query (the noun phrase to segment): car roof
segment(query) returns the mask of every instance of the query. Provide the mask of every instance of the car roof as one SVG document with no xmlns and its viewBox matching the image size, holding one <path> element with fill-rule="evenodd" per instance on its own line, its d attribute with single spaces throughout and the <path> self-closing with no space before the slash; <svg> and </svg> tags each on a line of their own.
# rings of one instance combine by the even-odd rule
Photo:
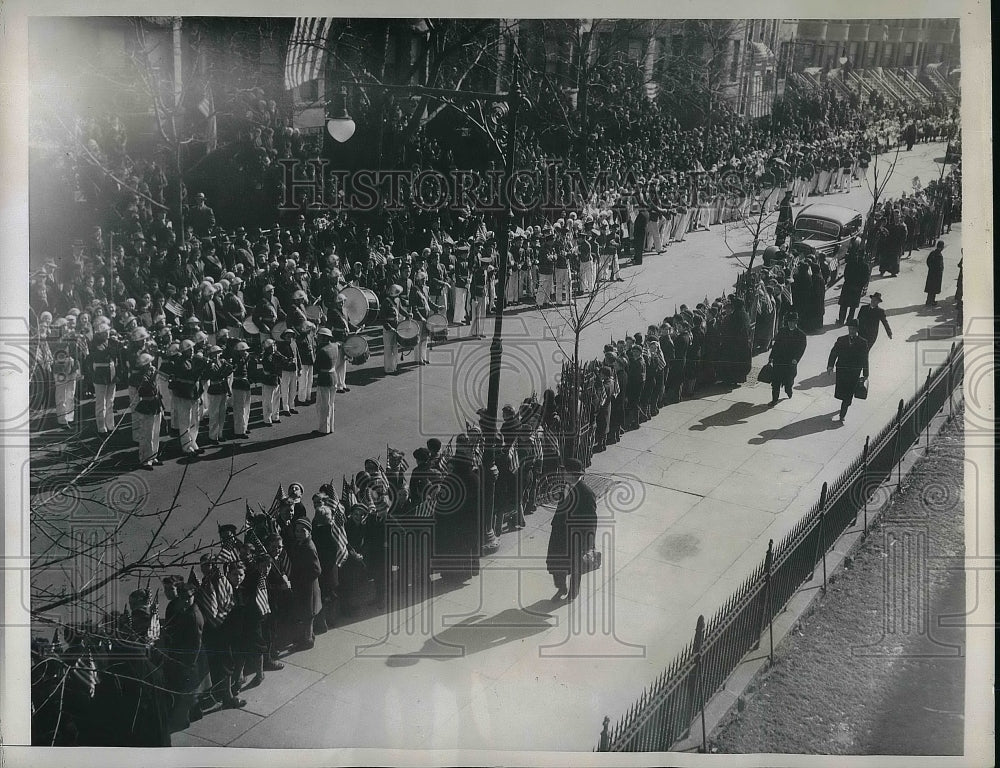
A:
<svg viewBox="0 0 1000 768">
<path fill-rule="evenodd" d="M 816 203 L 807 205 L 799 212 L 798 217 L 807 216 L 835 221 L 841 224 L 845 224 L 862 214 L 857 210 L 837 205 L 821 203 Z"/>
</svg>

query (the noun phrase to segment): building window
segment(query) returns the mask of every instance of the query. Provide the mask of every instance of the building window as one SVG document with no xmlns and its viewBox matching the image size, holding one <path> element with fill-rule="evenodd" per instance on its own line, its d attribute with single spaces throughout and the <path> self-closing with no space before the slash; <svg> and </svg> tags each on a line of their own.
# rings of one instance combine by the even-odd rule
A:
<svg viewBox="0 0 1000 768">
<path fill-rule="evenodd" d="M 882 63 L 888 65 L 892 65 L 894 61 L 894 56 L 895 52 L 893 43 L 885 43 L 883 46 Z"/>
<path fill-rule="evenodd" d="M 730 81 L 735 81 L 738 75 L 740 58 L 741 46 L 740 41 L 734 40 L 732 43 L 732 53 L 730 75 Z"/>
<path fill-rule="evenodd" d="M 903 57 L 903 61 L 904 65 L 909 66 L 913 64 L 914 52 L 914 43 L 906 43 L 904 49 Z"/>
<path fill-rule="evenodd" d="M 859 43 L 857 42 L 851 42 L 848 51 L 848 57 L 851 65 L 855 65 L 858 63 Z"/>
</svg>

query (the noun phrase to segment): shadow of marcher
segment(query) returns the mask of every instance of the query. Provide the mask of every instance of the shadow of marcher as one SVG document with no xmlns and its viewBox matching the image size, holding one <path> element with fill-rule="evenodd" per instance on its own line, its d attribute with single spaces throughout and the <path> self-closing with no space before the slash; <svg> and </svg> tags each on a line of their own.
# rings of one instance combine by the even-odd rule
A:
<svg viewBox="0 0 1000 768">
<path fill-rule="evenodd" d="M 760 445 L 772 440 L 788 440 L 825 431 L 839 429 L 844 422 L 832 420 L 840 411 L 811 417 L 784 426 L 776 429 L 762 431 L 759 436 L 750 439 L 747 444 Z"/>
<path fill-rule="evenodd" d="M 553 605 L 547 598 L 524 608 L 508 608 L 488 618 L 480 614 L 471 616 L 460 623 L 434 633 L 425 641 L 421 649 L 412 653 L 392 655 L 386 659 L 386 665 L 392 667 L 411 666 L 423 658 L 431 658 L 441 661 L 464 657 L 510 643 L 521 642 L 534 635 L 544 632 L 557 625 L 546 608 Z M 439 651 L 443 646 L 456 649 L 455 653 L 443 654 Z"/>
<path fill-rule="evenodd" d="M 723 427 L 746 423 L 747 419 L 759 413 L 763 413 L 770 408 L 767 404 L 754 405 L 745 401 L 741 401 L 732 404 L 728 409 L 719 413 L 710 414 L 704 417 L 696 424 L 689 427 L 689 431 L 704 431 L 711 427 Z"/>
<path fill-rule="evenodd" d="M 827 373 L 825 370 L 814 376 L 798 381 L 794 387 L 794 390 L 803 391 L 819 387 L 823 387 L 832 386 L 835 382 L 835 375 Z"/>
</svg>

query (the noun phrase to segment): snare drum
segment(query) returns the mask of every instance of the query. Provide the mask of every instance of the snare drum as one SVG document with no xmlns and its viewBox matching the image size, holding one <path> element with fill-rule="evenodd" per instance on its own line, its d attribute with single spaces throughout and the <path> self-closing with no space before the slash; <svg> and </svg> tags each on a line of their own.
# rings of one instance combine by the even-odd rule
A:
<svg viewBox="0 0 1000 768">
<path fill-rule="evenodd" d="M 249 334 L 253 336 L 258 335 L 260 332 L 258 328 L 251 317 L 247 317 L 243 322 L 242 326 L 245 331 Z"/>
<path fill-rule="evenodd" d="M 345 298 L 344 307 L 345 316 L 353 326 L 364 326 L 374 324 L 379 314 L 379 301 L 375 293 L 368 289 L 355 286 L 348 286 L 341 291 Z"/>
<path fill-rule="evenodd" d="M 433 335 L 447 332 L 449 326 L 447 318 L 444 314 L 438 313 L 434 313 L 429 316 L 425 322 L 428 332 Z"/>
<path fill-rule="evenodd" d="M 322 307 L 317 304 L 306 306 L 304 313 L 309 320 L 319 325 L 321 322 L 323 311 Z"/>
<path fill-rule="evenodd" d="M 353 334 L 348 336 L 346 340 L 343 344 L 343 351 L 346 358 L 354 365 L 360 365 L 366 363 L 369 357 L 369 346 L 367 340 L 362 336 L 357 334 Z"/>
<path fill-rule="evenodd" d="M 412 319 L 404 319 L 399 322 L 397 326 L 396 332 L 401 349 L 407 350 L 412 349 L 416 346 L 420 332 L 420 326 L 418 322 Z"/>
</svg>

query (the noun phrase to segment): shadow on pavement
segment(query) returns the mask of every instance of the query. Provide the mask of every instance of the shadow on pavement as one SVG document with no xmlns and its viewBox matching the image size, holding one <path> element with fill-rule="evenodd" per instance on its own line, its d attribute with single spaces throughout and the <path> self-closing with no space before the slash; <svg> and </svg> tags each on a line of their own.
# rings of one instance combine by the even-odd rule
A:
<svg viewBox="0 0 1000 768">
<path fill-rule="evenodd" d="M 479 614 L 433 635 L 425 641 L 424 647 L 414 653 L 393 655 L 387 658 L 386 665 L 392 667 L 411 666 L 423 658 L 433 658 L 440 661 L 456 658 L 462 658 L 509 643 L 522 641 L 531 636 L 546 631 L 557 624 L 549 621 L 551 614 L 548 609 L 557 604 L 545 599 L 524 608 L 508 608 L 489 618 Z M 455 654 L 443 655 L 439 651 L 443 647 L 452 647 L 457 650 Z"/>
<path fill-rule="evenodd" d="M 804 391 L 819 387 L 832 386 L 835 382 L 835 378 L 834 374 L 828 374 L 825 370 L 815 376 L 801 380 L 795 385 L 794 389 L 798 391 Z"/>
<path fill-rule="evenodd" d="M 722 427 L 745 423 L 748 418 L 768 410 L 769 406 L 765 404 L 754 405 L 745 401 L 741 401 L 732 404 L 729 408 L 724 411 L 703 417 L 698 423 L 689 427 L 689 431 L 704 431 L 711 427 Z"/>
<path fill-rule="evenodd" d="M 834 421 L 833 417 L 838 415 L 839 411 L 835 411 L 828 414 L 819 415 L 786 425 L 777 429 L 762 431 L 759 436 L 750 439 L 747 444 L 760 445 L 772 440 L 788 440 L 825 431 L 838 429 L 844 424 L 839 421 Z"/>
</svg>

